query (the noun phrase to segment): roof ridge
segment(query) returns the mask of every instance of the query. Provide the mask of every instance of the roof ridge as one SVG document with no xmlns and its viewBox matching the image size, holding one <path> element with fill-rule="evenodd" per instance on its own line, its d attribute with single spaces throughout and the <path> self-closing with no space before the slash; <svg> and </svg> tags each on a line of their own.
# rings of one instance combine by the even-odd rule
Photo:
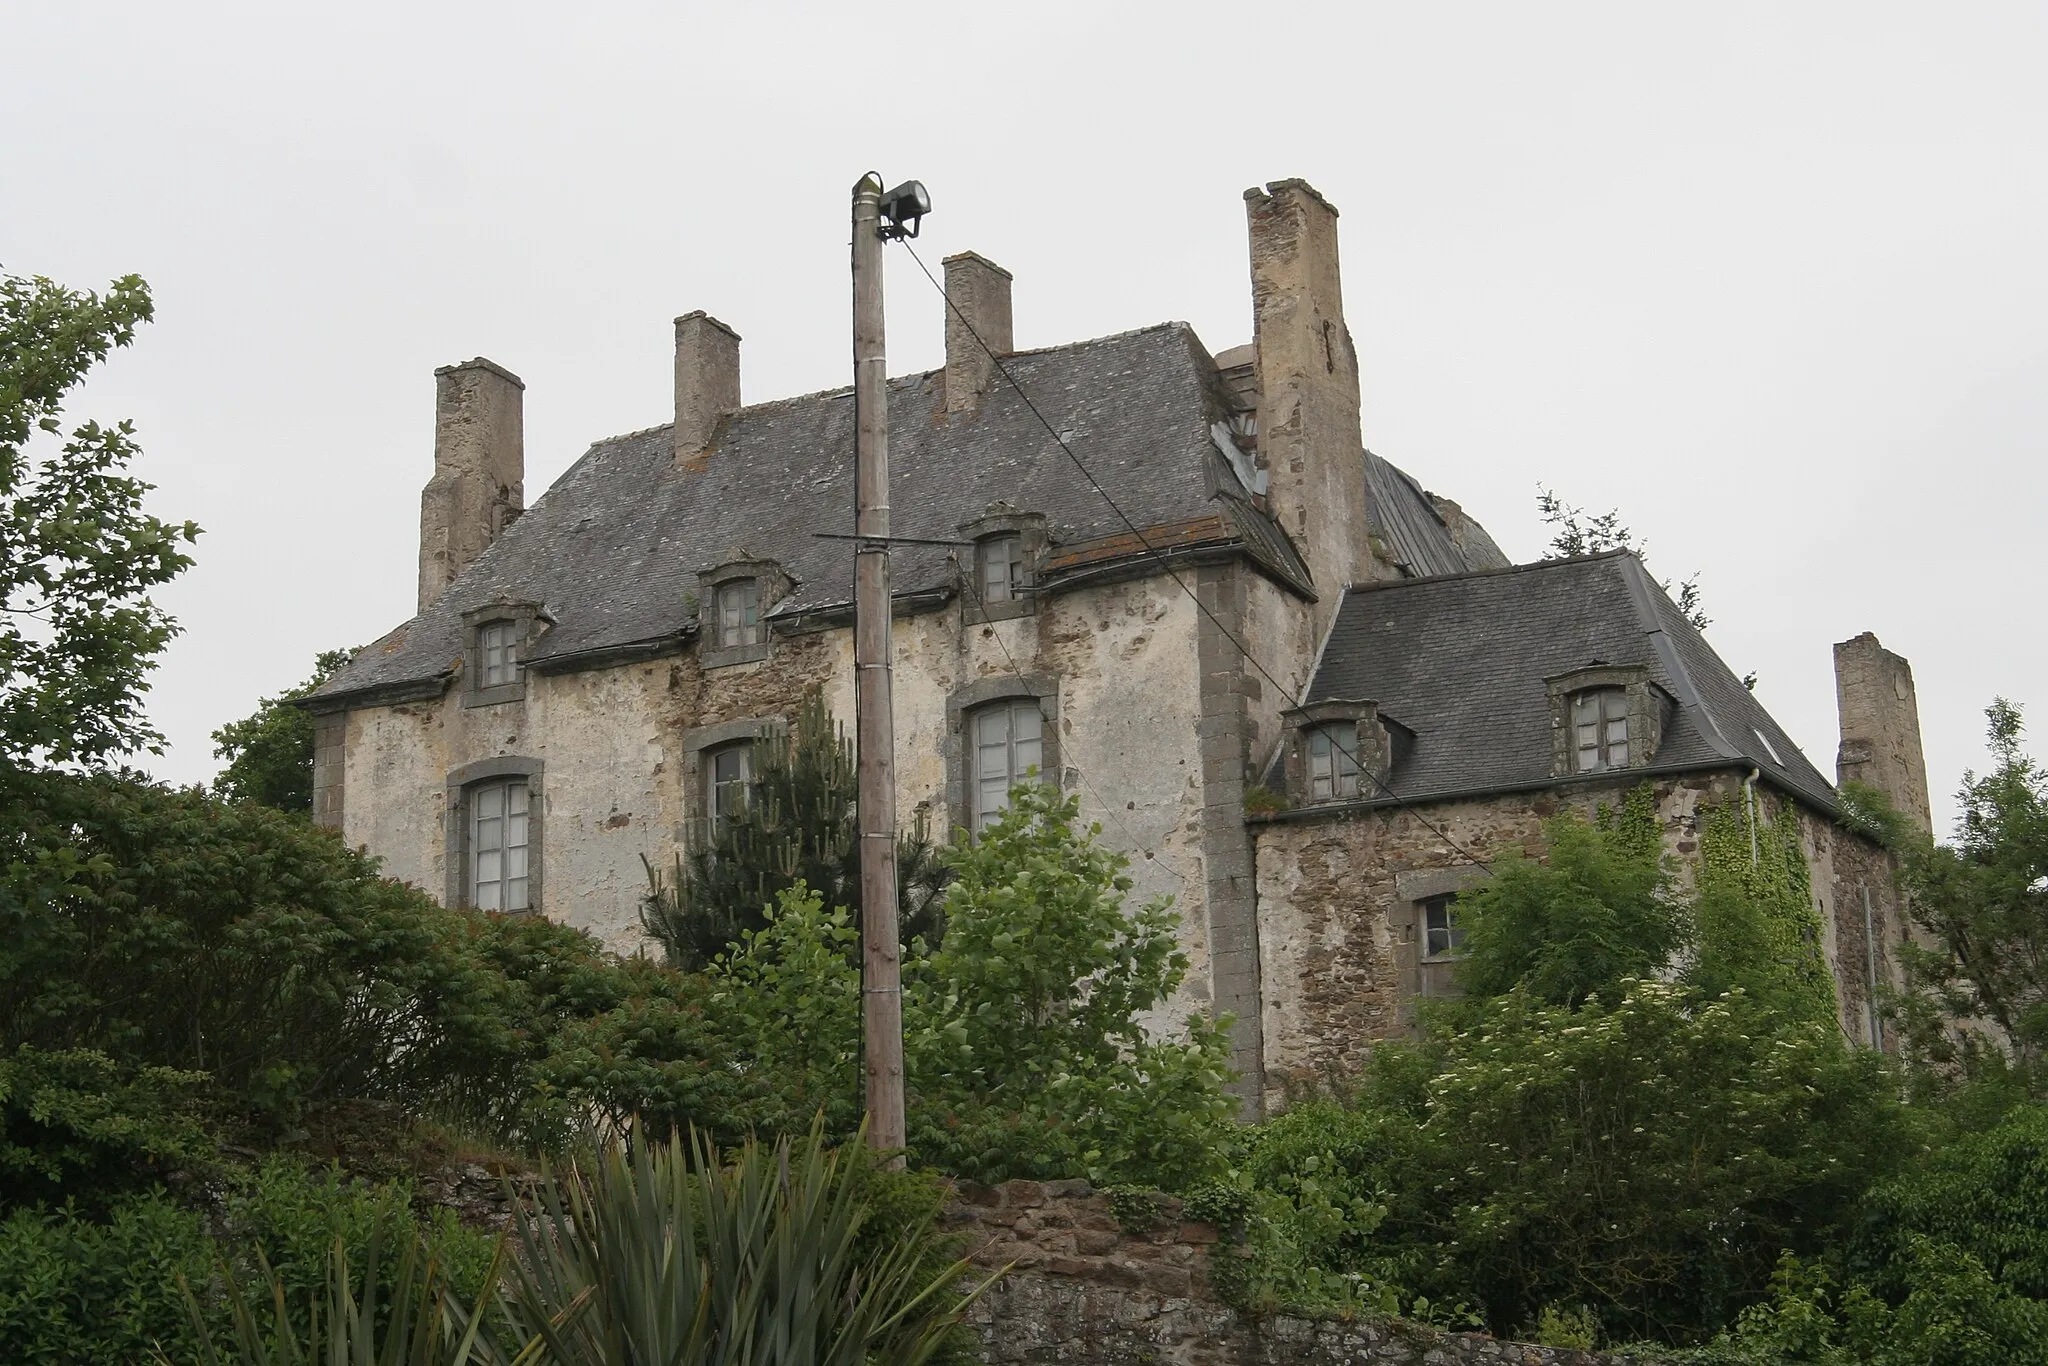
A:
<svg viewBox="0 0 2048 1366">
<path fill-rule="evenodd" d="M 1627 550 L 1614 550 L 1575 556 L 1550 558 L 1498 567 L 1468 570 L 1452 573 L 1407 577 L 1346 585 L 1346 593 L 1371 591 L 1377 592 L 1462 579 L 1476 579 L 1595 563 L 1619 557 L 1634 558 L 1634 552 Z"/>
<path fill-rule="evenodd" d="M 1004 353 L 1003 360 L 1041 356 L 1099 344 L 1126 340 L 1155 332 L 1178 331 L 1194 337 L 1193 326 L 1185 321 L 1169 320 L 1102 336 Z M 742 405 L 736 416 L 785 406 L 849 396 L 853 393 L 853 385 L 836 386 Z M 671 420 L 598 438 L 589 443 L 591 449 L 630 440 L 674 428 Z M 920 384 L 943 371 L 943 366 L 889 377 L 887 383 L 891 388 Z"/>
</svg>

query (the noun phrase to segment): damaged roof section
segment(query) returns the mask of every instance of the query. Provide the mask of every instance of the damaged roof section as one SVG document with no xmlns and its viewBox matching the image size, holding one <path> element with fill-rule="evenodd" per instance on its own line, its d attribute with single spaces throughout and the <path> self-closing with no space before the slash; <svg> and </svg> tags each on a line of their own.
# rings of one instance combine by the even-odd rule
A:
<svg viewBox="0 0 2048 1366">
<path fill-rule="evenodd" d="M 1382 714 L 1414 732 L 1414 743 L 1388 777 L 1394 796 L 1413 801 L 1555 784 L 1550 678 L 1594 665 L 1639 666 L 1675 703 L 1674 716 L 1643 773 L 1755 767 L 1782 789 L 1829 813 L 1836 808 L 1833 788 L 1629 552 L 1616 552 L 1502 569 L 1387 582 L 1348 590 L 1304 701 L 1372 698 Z"/>
</svg>

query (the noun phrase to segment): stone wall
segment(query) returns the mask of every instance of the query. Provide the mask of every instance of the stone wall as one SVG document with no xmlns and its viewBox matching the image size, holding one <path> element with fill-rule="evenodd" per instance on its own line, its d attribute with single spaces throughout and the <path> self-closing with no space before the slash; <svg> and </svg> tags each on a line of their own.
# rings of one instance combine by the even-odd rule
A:
<svg viewBox="0 0 2048 1366">
<path fill-rule="evenodd" d="M 640 945 L 636 906 L 646 882 L 641 857 L 666 867 L 702 816 L 702 785 L 690 737 L 711 728 L 793 715 L 809 687 L 820 687 L 834 715 L 850 728 L 854 708 L 851 632 L 835 626 L 776 635 L 766 659 L 707 668 L 693 652 L 570 673 L 529 672 L 522 698 L 466 707 L 459 679 L 437 698 L 352 710 L 322 772 L 336 792 L 345 839 L 382 857 L 386 872 L 441 897 L 446 891 L 450 774 L 482 761 L 512 757 L 538 761 L 542 805 L 541 910 L 628 952 Z M 990 623 L 965 620 L 958 604 L 897 619 L 894 636 L 899 811 L 907 825 L 921 810 L 939 834 L 959 819 L 957 774 L 966 757 L 958 703 L 964 691 L 1034 679 L 1050 684 L 1044 704 L 1049 774 L 1081 799 L 1083 819 L 1101 823 L 1104 841 L 1130 855 L 1134 900 L 1171 895 L 1183 915 L 1193 971 L 1175 1014 L 1210 1006 L 1208 929 L 1205 916 L 1204 769 L 1198 739 L 1197 610 L 1172 581 L 1161 577 L 1087 587 L 1049 596 L 1029 615 Z M 1230 807 L 1231 825 L 1242 842 L 1241 807 Z"/>
<path fill-rule="evenodd" d="M 1288 991 L 1265 993 L 1263 1023 L 1268 1104 L 1281 1102 L 1288 1087 L 1356 1073 L 1374 1041 L 1412 1033 L 1417 999 L 1454 988 L 1452 962 L 1426 955 L 1421 906 L 1426 899 L 1478 884 L 1486 875 L 1444 838 L 1486 862 L 1512 851 L 1536 858 L 1544 852 L 1542 822 L 1568 808 L 1590 815 L 1599 805 L 1617 806 L 1639 781 L 1621 779 L 1430 805 L 1420 813 L 1402 808 L 1356 806 L 1319 813 L 1298 811 L 1256 823 L 1259 941 L 1264 981 L 1288 983 Z M 1896 946 L 1906 933 L 1888 856 L 1880 848 L 1790 801 L 1762 791 L 1762 810 L 1771 819 L 1792 818 L 1809 868 L 1823 954 L 1833 973 L 1843 1033 L 1857 1043 L 1892 1045 L 1874 1021 L 1871 985 L 1899 982 Z M 1696 856 L 1701 807 L 1742 800 L 1740 773 L 1658 778 L 1653 786 L 1667 850 L 1682 863 Z"/>
<path fill-rule="evenodd" d="M 981 1268 L 1012 1267 L 975 1305 L 970 1319 L 991 1366 L 1136 1366 L 1171 1362 L 1176 1366 L 1425 1366 L 1471 1363 L 1516 1363 L 1526 1366 L 1622 1366 L 1627 1357 L 1507 1342 L 1476 1333 L 1442 1333 L 1422 1325 L 1380 1321 L 1326 1322 L 1278 1317 L 1253 1319 L 1217 1301 L 1209 1284 L 1209 1258 L 1230 1253 L 1213 1226 L 1181 1219 L 1178 1201 L 1160 1200 L 1150 1220 L 1130 1229 L 1121 1224 L 1109 1198 L 1081 1182 L 1017 1182 L 991 1188 L 961 1185 L 949 1213 Z"/>
</svg>

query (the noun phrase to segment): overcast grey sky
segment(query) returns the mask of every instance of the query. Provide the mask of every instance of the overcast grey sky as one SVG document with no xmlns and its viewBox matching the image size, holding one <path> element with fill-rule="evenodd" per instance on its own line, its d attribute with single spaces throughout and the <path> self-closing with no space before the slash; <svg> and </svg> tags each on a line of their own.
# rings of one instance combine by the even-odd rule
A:
<svg viewBox="0 0 2048 1366">
<path fill-rule="evenodd" d="M 198 566 L 165 597 L 186 629 L 157 674 L 151 710 L 174 744 L 154 770 L 180 782 L 213 774 L 208 732 L 306 674 L 316 650 L 371 641 L 413 612 L 419 489 L 431 470 L 432 368 L 482 353 L 525 377 L 529 502 L 596 438 L 669 418 L 672 316 L 704 307 L 740 330 L 748 402 L 847 382 L 846 190 L 868 168 L 931 186 L 925 258 L 972 247 L 1015 271 L 1017 344 L 1033 347 L 1185 318 L 1215 351 L 1250 339 L 1242 189 L 1288 175 L 1310 179 L 1341 209 L 1348 318 L 1362 357 L 1366 443 L 1478 515 L 1514 559 L 1541 552 L 1535 484 L 1625 515 L 1666 577 L 1700 571 L 1716 647 L 1830 774 L 1836 738 L 1830 643 L 1869 628 L 1914 662 L 1939 821 L 1964 767 L 1983 763 L 1981 708 L 1997 693 L 2036 706 L 2037 748 L 2048 750 L 2048 650 L 2037 622 L 2048 448 L 2048 7 L 2037 3 L 970 5 L 109 4 L 0 2 L 0 266 L 91 287 L 133 270 L 155 286 L 159 320 L 90 385 L 75 414 L 136 419 L 158 514 L 203 524 Z M 891 372 L 941 362 L 940 305 L 900 255 L 889 283 Z"/>
</svg>

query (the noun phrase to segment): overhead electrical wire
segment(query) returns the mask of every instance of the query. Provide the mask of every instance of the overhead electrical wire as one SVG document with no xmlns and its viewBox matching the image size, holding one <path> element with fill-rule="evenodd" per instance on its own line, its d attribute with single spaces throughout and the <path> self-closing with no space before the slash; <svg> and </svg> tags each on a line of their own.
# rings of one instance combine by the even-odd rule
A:
<svg viewBox="0 0 2048 1366">
<path fill-rule="evenodd" d="M 1301 706 L 1300 696 L 1273 673 L 1198 596 L 1159 549 L 1155 547 L 1107 491 L 1032 398 L 951 297 L 908 241 L 897 240 L 969 335 L 1088 484 L 1159 567 L 1250 664 L 1293 707 Z M 1449 850 L 1489 875 L 1492 866 L 1460 845 L 1442 828 L 1406 801 L 1332 734 L 1330 743 L 1389 799 L 1437 837 Z"/>
</svg>

